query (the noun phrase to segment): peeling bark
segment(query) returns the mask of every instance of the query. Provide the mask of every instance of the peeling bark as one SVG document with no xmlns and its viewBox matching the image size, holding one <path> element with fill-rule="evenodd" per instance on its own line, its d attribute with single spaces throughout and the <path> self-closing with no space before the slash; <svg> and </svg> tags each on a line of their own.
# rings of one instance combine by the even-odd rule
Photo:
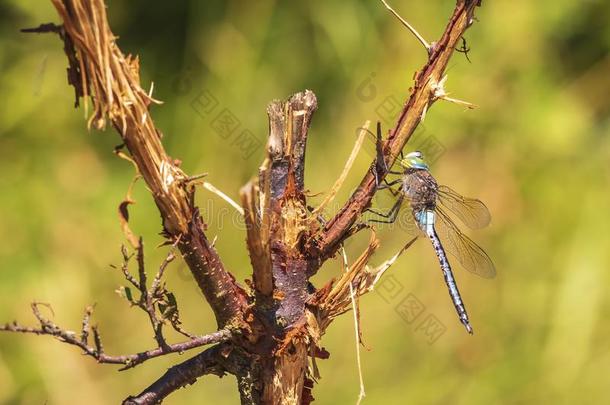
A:
<svg viewBox="0 0 610 405">
<path fill-rule="evenodd" d="M 304 241 L 312 235 L 304 190 L 304 172 L 306 141 L 311 118 L 317 107 L 317 99 L 311 91 L 295 94 L 288 102 L 273 102 L 268 109 L 270 131 L 267 149 L 268 156 L 260 171 L 259 178 L 243 189 L 242 200 L 249 219 L 248 246 L 253 247 L 251 257 L 255 267 L 255 290 L 268 293 L 258 296 L 255 310 L 265 326 L 265 333 L 261 345 L 266 354 L 261 360 L 262 385 L 261 394 L 262 404 L 300 404 L 307 367 L 308 339 L 292 339 L 306 326 L 305 309 L 308 296 L 308 263 L 303 252 Z M 254 207 L 253 201 L 261 201 L 258 207 Z M 258 210 L 257 215 L 252 214 L 254 209 Z M 268 256 L 268 262 L 260 259 Z"/>
</svg>

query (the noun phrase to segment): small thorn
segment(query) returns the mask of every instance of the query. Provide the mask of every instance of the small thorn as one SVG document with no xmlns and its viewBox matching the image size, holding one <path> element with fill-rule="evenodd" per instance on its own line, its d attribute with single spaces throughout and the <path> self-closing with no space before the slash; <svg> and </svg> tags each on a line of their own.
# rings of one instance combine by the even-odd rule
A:
<svg viewBox="0 0 610 405">
<path fill-rule="evenodd" d="M 393 9 L 385 0 L 380 0 L 384 5 L 403 25 L 414 35 L 425 48 L 429 56 L 433 53 L 434 49 L 434 44 L 430 44 L 415 30 L 413 26 L 412 26 Z"/>
<path fill-rule="evenodd" d="M 47 23 L 49 24 L 42 24 L 38 27 L 34 28 L 24 28 L 20 30 L 20 32 L 25 33 L 50 33 L 48 32 L 56 33 L 60 33 L 62 32 L 63 26 L 60 25 L 56 25 L 52 23 Z"/>
<path fill-rule="evenodd" d="M 189 184 L 195 182 L 204 178 L 208 176 L 208 173 L 202 173 L 202 174 L 191 176 L 190 176 L 185 179 L 185 183 Z"/>
<path fill-rule="evenodd" d="M 461 105 L 469 109 L 473 109 L 477 108 L 477 105 L 461 100 L 449 97 L 449 93 L 445 90 L 445 85 L 449 76 L 445 75 L 438 83 L 435 79 L 431 79 L 430 84 L 434 100 L 444 100 L 456 104 Z"/>
</svg>

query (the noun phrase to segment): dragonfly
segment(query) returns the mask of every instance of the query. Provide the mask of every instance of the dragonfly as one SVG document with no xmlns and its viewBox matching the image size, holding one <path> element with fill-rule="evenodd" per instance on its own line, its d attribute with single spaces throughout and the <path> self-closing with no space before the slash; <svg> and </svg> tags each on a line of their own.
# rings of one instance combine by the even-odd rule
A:
<svg viewBox="0 0 610 405">
<path fill-rule="evenodd" d="M 421 152 L 416 151 L 400 157 L 399 162 L 402 171 L 388 171 L 389 174 L 397 175 L 401 177 L 389 181 L 385 178 L 382 184 L 378 184 L 378 189 L 388 189 L 397 199 L 390 210 L 386 213 L 372 209 L 368 210 L 383 219 L 371 219 L 370 222 L 385 223 L 394 223 L 402 207 L 408 205 L 419 236 L 422 234 L 429 239 L 436 254 L 451 299 L 461 322 L 469 333 L 474 334 L 465 305 L 458 288 L 447 253 L 451 253 L 466 270 L 484 278 L 494 278 L 496 273 L 493 262 L 483 249 L 462 232 L 451 218 L 449 211 L 470 229 L 478 229 L 486 227 L 491 222 L 491 215 L 484 203 L 477 199 L 465 198 L 447 186 L 439 185 L 433 176 Z M 380 137 L 378 128 L 378 143 Z"/>
</svg>

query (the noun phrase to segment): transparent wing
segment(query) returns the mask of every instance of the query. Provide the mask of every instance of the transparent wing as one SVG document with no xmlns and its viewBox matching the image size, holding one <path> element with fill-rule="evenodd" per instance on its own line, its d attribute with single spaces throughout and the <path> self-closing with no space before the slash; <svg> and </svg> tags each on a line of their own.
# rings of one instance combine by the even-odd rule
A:
<svg viewBox="0 0 610 405">
<path fill-rule="evenodd" d="M 477 199 L 465 198 L 447 186 L 439 186 L 438 191 L 438 201 L 445 207 L 453 213 L 466 225 L 472 229 L 478 229 L 486 227 L 491 222 L 491 215 L 484 203 Z"/>
<path fill-rule="evenodd" d="M 417 224 L 411 209 L 406 209 L 402 211 L 397 219 L 397 226 L 401 231 L 406 233 L 410 237 L 419 237 L 424 235 L 423 233 Z"/>
<path fill-rule="evenodd" d="M 438 207 L 436 209 L 436 219 L 435 228 L 446 251 L 455 257 L 465 269 L 484 278 L 494 278 L 496 274 L 495 266 L 485 251 L 469 238 L 461 232 L 446 213 Z"/>
</svg>

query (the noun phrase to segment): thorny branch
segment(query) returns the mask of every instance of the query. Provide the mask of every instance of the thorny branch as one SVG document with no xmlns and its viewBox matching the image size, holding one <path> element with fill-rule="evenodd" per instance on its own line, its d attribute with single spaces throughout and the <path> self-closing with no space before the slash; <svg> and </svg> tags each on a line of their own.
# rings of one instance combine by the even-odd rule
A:
<svg viewBox="0 0 610 405">
<path fill-rule="evenodd" d="M 473 0 L 459 0 L 444 33 L 439 41 L 430 45 L 430 54 L 427 62 L 418 72 L 415 78 L 415 84 L 394 128 L 390 132 L 388 139 L 383 143 L 383 156 L 385 165 L 374 173 L 375 168 L 366 173 L 359 186 L 341 210 L 326 225 L 321 235 L 311 243 L 310 255 L 322 258 L 320 262 L 334 255 L 342 242 L 349 236 L 352 228 L 359 216 L 369 205 L 377 190 L 377 181 L 383 180 L 387 174 L 388 170 L 393 164 L 421 121 L 425 118 L 426 112 L 435 101 L 442 98 L 445 71 L 449 61 L 464 33 L 474 23 L 474 10 L 481 2 Z M 371 167 L 380 166 L 373 162 Z"/>
</svg>

